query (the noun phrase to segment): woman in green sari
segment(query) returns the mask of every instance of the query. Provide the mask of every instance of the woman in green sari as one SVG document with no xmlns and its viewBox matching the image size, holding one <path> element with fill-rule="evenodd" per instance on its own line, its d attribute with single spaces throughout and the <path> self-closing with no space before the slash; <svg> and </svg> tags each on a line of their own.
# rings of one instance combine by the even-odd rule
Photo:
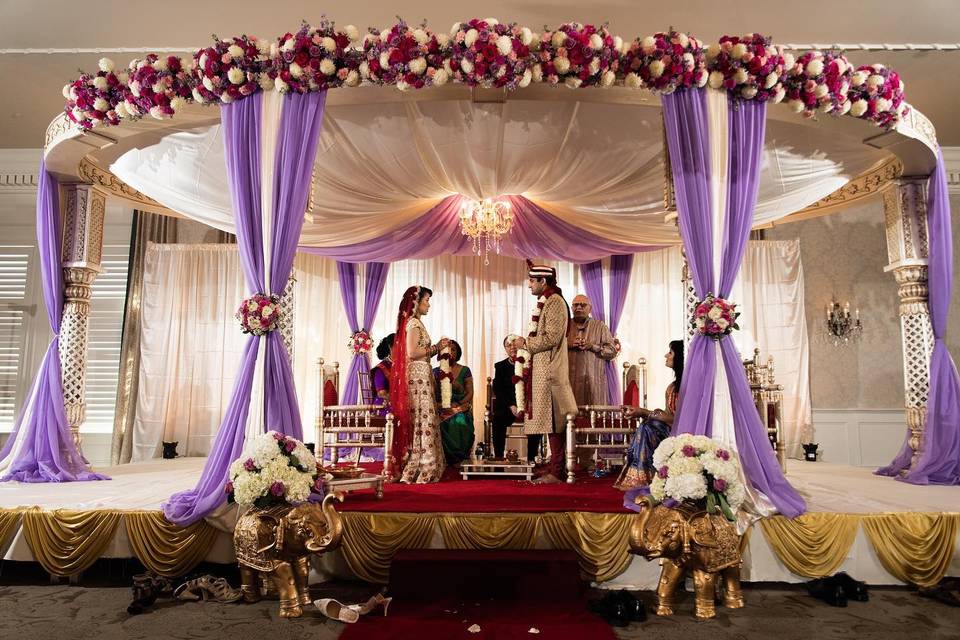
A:
<svg viewBox="0 0 960 640">
<path fill-rule="evenodd" d="M 452 383 L 451 409 L 440 409 L 442 421 L 440 425 L 442 445 L 448 465 L 456 464 L 470 457 L 474 440 L 474 423 L 472 405 L 474 393 L 472 374 L 468 366 L 460 364 L 462 349 L 458 343 L 452 340 L 449 342 L 451 354 L 450 365 L 450 375 Z M 434 371 L 434 375 L 437 380 L 437 401 L 440 402 L 440 389 L 441 371 L 438 366 Z"/>
</svg>

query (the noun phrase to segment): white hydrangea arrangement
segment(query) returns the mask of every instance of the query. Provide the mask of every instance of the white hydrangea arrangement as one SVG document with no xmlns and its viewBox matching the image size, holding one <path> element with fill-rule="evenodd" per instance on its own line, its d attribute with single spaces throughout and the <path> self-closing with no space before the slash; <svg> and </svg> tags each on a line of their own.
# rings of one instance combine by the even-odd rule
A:
<svg viewBox="0 0 960 640">
<path fill-rule="evenodd" d="M 229 502 L 235 502 L 245 507 L 265 508 L 277 505 L 301 503 L 307 501 L 312 492 L 322 494 L 323 486 L 314 456 L 304 444 L 297 440 L 274 431 L 270 431 L 246 442 L 243 452 L 239 458 L 233 462 L 229 470 L 231 480 L 225 486 Z"/>
<path fill-rule="evenodd" d="M 720 512 L 729 520 L 735 520 L 735 514 L 745 499 L 746 491 L 741 478 L 740 465 L 735 454 L 707 436 L 684 434 L 664 439 L 654 452 L 653 462 L 657 472 L 650 486 L 650 492 L 653 499 L 670 507 L 685 501 L 705 502 L 708 513 Z"/>
</svg>

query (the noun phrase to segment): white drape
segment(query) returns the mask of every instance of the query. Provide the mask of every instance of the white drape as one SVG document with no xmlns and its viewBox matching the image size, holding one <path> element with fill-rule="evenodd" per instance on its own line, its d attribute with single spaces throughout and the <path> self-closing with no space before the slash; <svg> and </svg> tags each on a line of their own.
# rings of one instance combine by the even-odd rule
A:
<svg viewBox="0 0 960 640">
<path fill-rule="evenodd" d="M 523 194 L 572 225 L 606 238 L 637 244 L 671 244 L 680 242 L 674 227 L 663 220 L 663 134 L 658 106 L 512 99 L 503 104 L 462 101 L 417 101 L 328 107 L 317 153 L 312 214 L 302 230 L 301 245 L 327 247 L 368 240 L 416 219 L 445 197 L 458 192 L 475 199 L 506 194 Z M 754 223 L 766 224 L 818 201 L 885 158 L 884 152 L 803 123 L 769 119 Z M 226 179 L 220 126 L 170 134 L 153 145 L 128 151 L 111 165 L 111 170 L 126 183 L 180 213 L 220 229 L 233 230 L 234 223 Z"/>
<path fill-rule="evenodd" d="M 179 440 L 181 455 L 205 455 L 229 396 L 244 339 L 232 314 L 245 292 L 235 245 L 149 245 L 145 265 L 141 382 L 134 441 L 134 461 L 159 456 L 161 440 Z M 377 319 L 370 331 L 376 341 L 395 330 L 397 306 L 404 290 L 414 282 L 434 289 L 431 312 L 423 320 L 436 340 L 443 334 L 457 340 L 463 348 L 463 363 L 470 367 L 475 379 L 475 428 L 481 433 L 487 376 L 492 376 L 494 363 L 504 357 L 501 341 L 507 333 L 521 333 L 535 304 L 526 287 L 526 266 L 519 260 L 492 255 L 486 268 L 478 258 L 446 256 L 426 261 L 405 261 L 392 264 Z M 803 323 L 803 284 L 798 244 L 787 241 L 749 244 L 742 275 L 744 309 L 752 309 L 755 300 L 764 300 L 763 312 L 741 316 L 742 334 L 760 337 L 765 358 L 771 349 L 777 359 L 778 380 L 795 401 L 787 403 L 785 416 L 788 426 L 809 423 L 809 387 L 806 375 L 806 333 Z M 682 261 L 679 248 L 636 254 L 619 334 L 623 349 L 619 363 L 644 357 L 648 359 L 650 404 L 659 408 L 673 372 L 662 365 L 669 340 L 682 338 L 686 330 L 683 307 Z M 299 253 L 295 261 L 295 278 L 294 372 L 304 425 L 313 425 L 316 414 L 316 358 L 339 362 L 345 376 L 349 359 L 347 340 L 351 333 L 343 310 L 335 261 Z M 559 281 L 568 299 L 582 290 L 578 269 L 572 264 L 557 264 Z M 752 338 L 742 348 L 745 356 L 752 354 Z"/>
</svg>

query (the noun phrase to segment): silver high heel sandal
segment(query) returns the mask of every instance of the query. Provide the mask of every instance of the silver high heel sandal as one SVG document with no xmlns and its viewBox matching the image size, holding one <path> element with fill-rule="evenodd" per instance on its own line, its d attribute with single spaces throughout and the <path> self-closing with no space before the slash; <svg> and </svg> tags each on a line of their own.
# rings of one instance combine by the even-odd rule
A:
<svg viewBox="0 0 960 640">
<path fill-rule="evenodd" d="M 392 601 L 392 597 L 384 597 L 381 593 L 377 593 L 365 603 L 361 604 L 349 605 L 349 608 L 355 610 L 361 615 L 366 615 L 381 605 L 383 606 L 383 612 L 384 616 L 387 616 L 388 607 Z"/>
<path fill-rule="evenodd" d="M 314 600 L 314 605 L 327 617 L 331 619 L 346 623 L 356 623 L 359 619 L 359 613 L 355 610 L 345 605 L 334 599 L 328 598 Z"/>
</svg>

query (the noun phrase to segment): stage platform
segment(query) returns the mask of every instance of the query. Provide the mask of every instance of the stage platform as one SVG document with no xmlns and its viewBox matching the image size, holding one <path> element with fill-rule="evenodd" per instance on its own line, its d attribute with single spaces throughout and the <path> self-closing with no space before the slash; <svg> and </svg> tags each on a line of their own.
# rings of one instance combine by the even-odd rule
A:
<svg viewBox="0 0 960 640">
<path fill-rule="evenodd" d="M 633 514 L 622 506 L 622 493 L 612 487 L 612 478 L 582 477 L 573 485 L 535 485 L 522 480 L 462 480 L 452 472 L 444 482 L 426 486 L 387 485 L 381 500 L 370 489 L 349 494 L 339 508 L 345 517 L 345 537 L 342 549 L 321 559 L 315 567 L 322 577 L 350 577 L 385 583 L 392 555 L 398 548 L 533 549 L 568 548 L 579 553 L 583 576 L 606 586 L 652 589 L 657 584 L 658 565 L 627 554 L 626 535 Z M 757 523 L 749 530 L 744 555 L 743 579 L 750 581 L 800 582 L 814 575 L 844 570 L 873 584 L 932 583 L 944 575 L 960 575 L 960 554 L 956 553 L 960 524 L 960 487 L 916 486 L 873 475 L 869 469 L 790 460 L 786 474 L 808 503 L 808 515 L 793 522 L 779 517 Z M 193 487 L 203 467 L 203 458 L 181 458 L 96 469 L 112 477 L 111 481 L 55 484 L 0 483 L 0 556 L 7 560 L 40 561 L 48 571 L 65 575 L 81 571 L 99 557 L 137 557 L 152 569 L 174 574 L 199 561 L 232 562 L 231 536 L 236 510 L 234 505 L 186 531 L 165 523 L 158 508 L 173 493 Z"/>
</svg>

